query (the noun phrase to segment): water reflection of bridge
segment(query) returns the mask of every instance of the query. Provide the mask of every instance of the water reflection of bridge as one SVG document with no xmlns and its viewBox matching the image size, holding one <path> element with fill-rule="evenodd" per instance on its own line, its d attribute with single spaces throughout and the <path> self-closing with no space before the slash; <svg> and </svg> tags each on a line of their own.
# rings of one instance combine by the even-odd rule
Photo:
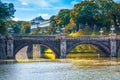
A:
<svg viewBox="0 0 120 80">
<path fill-rule="evenodd" d="M 15 58 L 16 53 L 21 49 L 26 46 L 28 46 L 34 44 L 39 44 L 44 45 L 48 47 L 53 50 L 56 55 L 56 57 L 64 57 L 62 58 L 66 57 L 67 54 L 75 47 L 81 44 L 90 44 L 95 46 L 96 48 L 105 53 L 105 56 L 110 57 L 108 56 L 112 56 L 114 57 L 120 55 L 120 40 L 119 36 L 114 35 L 114 34 L 107 36 L 92 36 L 86 35 L 88 36 L 71 37 L 66 36 L 62 34 L 63 35 L 56 35 L 58 36 L 54 35 L 7 35 L 6 37 L 2 38 L 1 39 L 2 45 L 3 43 L 5 44 L 7 48 L 5 48 L 6 53 L 9 58 Z"/>
</svg>

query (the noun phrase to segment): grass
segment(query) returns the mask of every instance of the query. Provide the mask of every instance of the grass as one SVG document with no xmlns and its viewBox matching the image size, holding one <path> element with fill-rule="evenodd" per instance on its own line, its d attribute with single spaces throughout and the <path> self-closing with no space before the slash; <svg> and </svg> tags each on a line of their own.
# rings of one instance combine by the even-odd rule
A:
<svg viewBox="0 0 120 80">
<path fill-rule="evenodd" d="M 78 53 L 80 54 L 69 54 L 68 53 L 67 58 L 76 59 L 91 59 L 98 58 L 99 57 L 97 53 L 90 53 L 92 54 L 88 53 L 80 53 L 82 54 Z"/>
<path fill-rule="evenodd" d="M 77 32 L 71 33 L 67 36 L 72 37 L 74 37 L 72 38 L 78 37 L 85 34 L 84 33 L 82 30 L 80 30 Z"/>
</svg>

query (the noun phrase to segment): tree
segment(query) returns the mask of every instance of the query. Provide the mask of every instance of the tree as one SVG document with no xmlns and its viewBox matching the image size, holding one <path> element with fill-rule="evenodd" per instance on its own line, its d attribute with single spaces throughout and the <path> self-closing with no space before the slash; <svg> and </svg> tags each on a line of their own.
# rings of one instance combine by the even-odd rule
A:
<svg viewBox="0 0 120 80">
<path fill-rule="evenodd" d="M 60 32 L 62 27 L 63 28 L 68 24 L 70 23 L 70 11 L 72 10 L 66 9 L 61 9 L 58 14 L 59 15 L 53 16 L 50 18 L 50 26 L 48 28 L 48 33 L 51 34 L 56 34 L 59 30 Z"/>
<path fill-rule="evenodd" d="M 0 2 L 0 32 L 1 34 L 5 34 L 7 30 L 7 27 L 5 26 L 5 22 L 13 17 L 15 16 L 13 16 L 15 11 L 14 6 L 12 3 L 4 3 Z"/>
<path fill-rule="evenodd" d="M 75 24 L 73 23 L 68 23 L 70 24 L 66 25 L 64 32 L 66 33 L 70 33 L 75 32 Z"/>
<path fill-rule="evenodd" d="M 56 17 L 57 21 L 57 23 L 61 28 L 63 24 L 64 26 L 70 23 L 70 11 L 72 10 L 66 9 L 62 9 L 62 11 L 61 9 Z"/>
<path fill-rule="evenodd" d="M 50 19 L 50 25 L 47 29 L 47 33 L 50 34 L 56 34 L 57 26 L 57 22 L 55 14 L 54 16 L 51 16 Z"/>
<path fill-rule="evenodd" d="M 30 24 L 31 26 L 30 22 L 24 21 L 16 21 L 10 20 L 6 22 L 6 26 L 8 27 L 8 33 L 18 34 L 21 33 L 23 34 L 30 33 Z M 12 28 L 12 32 L 11 30 Z"/>
<path fill-rule="evenodd" d="M 21 27 L 21 22 L 20 21 L 16 21 L 10 20 L 6 22 L 6 26 L 8 27 L 8 33 L 9 32 L 12 33 L 16 34 L 20 33 Z M 11 31 L 11 30 L 9 30 L 9 29 L 13 29 L 12 30 L 12 32 Z"/>
<path fill-rule="evenodd" d="M 92 31 L 97 32 L 99 32 L 100 29 L 103 28 L 105 29 L 107 33 L 109 33 L 111 25 L 115 25 L 115 27 L 117 30 L 118 32 L 120 29 L 119 23 L 120 19 L 120 3 L 116 3 L 112 0 L 85 0 L 77 4 L 75 4 L 73 9 L 71 10 L 67 9 L 63 9 L 59 11 L 58 15 L 54 16 L 51 17 L 51 25 L 49 29 L 50 31 L 54 31 L 58 29 L 59 31 L 63 26 L 61 25 L 64 25 L 65 29 L 66 34 L 67 33 L 69 33 L 73 30 L 72 28 L 72 24 L 76 24 L 74 29 L 77 29 L 73 31 L 79 31 L 79 29 L 80 29 L 84 30 L 86 34 L 88 33 L 89 35 L 89 32 L 92 33 Z M 88 26 L 85 25 L 88 24 Z M 95 28 L 94 26 L 95 24 Z"/>
<path fill-rule="evenodd" d="M 96 29 L 99 30 L 100 30 L 100 28 L 106 27 L 107 32 L 108 31 L 110 30 L 110 26 L 114 24 L 114 25 L 118 25 L 116 23 L 116 18 L 117 16 L 119 22 L 119 15 L 118 17 L 120 10 L 119 12 L 119 7 L 117 6 L 116 5 L 114 1 L 112 0 L 85 0 L 80 3 L 76 4 L 71 12 L 71 17 L 74 21 L 76 24 L 78 28 L 77 28 L 79 31 L 79 28 L 85 28 L 85 24 L 87 23 L 91 29 L 94 29 L 94 25 L 96 25 Z M 82 24 L 82 26 L 79 25 Z"/>
<path fill-rule="evenodd" d="M 113 9 L 113 13 L 112 14 L 114 22 L 115 28 L 116 26 L 116 30 L 119 34 L 120 28 L 120 3 L 117 3 L 113 6 L 115 7 L 117 7 Z"/>
<path fill-rule="evenodd" d="M 115 4 L 113 0 L 100 0 L 98 4 L 99 6 L 99 14 L 95 17 L 96 21 L 96 25 L 99 26 L 101 26 L 99 29 L 102 27 L 106 27 L 107 31 L 111 30 L 110 29 L 110 27 L 112 24 L 113 17 L 112 14 L 114 14 L 114 9 L 116 9 L 116 8 Z"/>
<path fill-rule="evenodd" d="M 75 5 L 72 11 L 71 12 L 71 17 L 75 22 L 78 28 L 80 24 L 84 24 L 85 25 L 87 22 L 89 26 L 90 25 L 93 26 L 95 22 L 95 17 L 98 13 L 98 5 L 93 1 L 83 1 L 80 3 Z M 84 28 L 84 26 L 82 27 Z"/>
<path fill-rule="evenodd" d="M 31 26 L 30 22 L 22 21 L 21 22 L 21 28 L 22 26 L 21 31 L 22 34 L 30 33 L 30 24 Z"/>
</svg>

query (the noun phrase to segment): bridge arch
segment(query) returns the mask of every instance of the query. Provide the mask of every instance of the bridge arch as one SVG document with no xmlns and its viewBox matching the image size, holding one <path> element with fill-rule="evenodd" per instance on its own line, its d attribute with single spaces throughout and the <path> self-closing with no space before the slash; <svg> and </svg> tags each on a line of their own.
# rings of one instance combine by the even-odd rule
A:
<svg viewBox="0 0 120 80">
<path fill-rule="evenodd" d="M 101 51 L 105 53 L 104 54 L 107 56 L 105 57 L 110 56 L 110 50 L 108 46 L 99 41 L 78 41 L 80 42 L 75 42 L 72 44 L 70 45 L 72 46 L 68 45 L 67 48 L 66 54 L 69 54 L 70 51 L 77 46 L 83 44 L 88 44 L 92 45 L 96 47 Z"/>
<path fill-rule="evenodd" d="M 23 41 L 23 43 L 19 44 L 18 45 L 16 41 L 16 46 L 14 47 L 14 51 L 13 55 L 15 59 L 15 56 L 19 50 L 20 50 L 26 46 L 27 46 L 35 44 L 40 44 L 45 46 L 49 48 L 55 53 L 56 57 L 59 57 L 60 56 L 58 52 L 58 48 L 54 47 L 56 46 L 51 45 L 51 43 L 47 42 L 49 43 L 47 43 L 43 41 L 44 42 L 40 41 Z"/>
</svg>

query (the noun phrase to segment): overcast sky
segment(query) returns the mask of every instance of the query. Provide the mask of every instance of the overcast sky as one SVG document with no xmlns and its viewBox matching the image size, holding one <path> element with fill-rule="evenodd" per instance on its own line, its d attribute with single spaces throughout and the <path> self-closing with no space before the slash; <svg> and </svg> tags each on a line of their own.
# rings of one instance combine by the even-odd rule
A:
<svg viewBox="0 0 120 80">
<path fill-rule="evenodd" d="M 49 16 L 56 15 L 60 9 L 72 9 L 74 5 L 75 4 L 80 2 L 83 0 L 1 0 L 4 4 L 4 2 L 7 3 L 13 3 L 15 7 L 16 11 L 14 16 L 15 16 L 14 20 L 24 20 L 29 21 L 38 16 L 42 16 L 44 19 L 48 19 L 51 17 Z M 120 0 L 113 0 L 116 1 L 120 2 Z"/>
</svg>

